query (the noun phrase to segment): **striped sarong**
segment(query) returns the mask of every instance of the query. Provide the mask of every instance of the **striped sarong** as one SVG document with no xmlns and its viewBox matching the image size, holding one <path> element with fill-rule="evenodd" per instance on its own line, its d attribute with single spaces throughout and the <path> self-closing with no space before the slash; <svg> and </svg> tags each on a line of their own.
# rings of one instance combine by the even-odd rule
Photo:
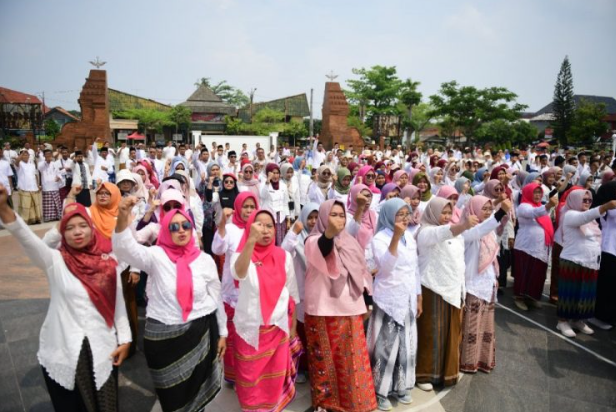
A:
<svg viewBox="0 0 616 412">
<path fill-rule="evenodd" d="M 248 344 L 237 334 L 234 340 L 235 350 L 234 364 L 236 376 L 235 384 L 236 391 L 242 411 L 273 412 L 280 412 L 295 398 L 295 380 L 297 376 L 297 364 L 302 351 L 300 340 L 296 337 L 291 341 L 288 335 L 276 326 L 260 326 L 259 346 L 258 350 Z"/>
<path fill-rule="evenodd" d="M 219 336 L 215 312 L 208 315 L 183 324 L 173 325 L 167 325 L 150 318 L 146 320 L 144 339 L 144 352 L 155 389 L 163 411 L 194 411 L 201 410 L 212 400 L 221 389 L 222 373 L 220 362 L 217 358 L 217 348 Z"/>
<path fill-rule="evenodd" d="M 62 216 L 62 204 L 59 191 L 42 191 L 42 198 L 43 220 L 45 222 L 51 221 L 60 220 Z"/>
<path fill-rule="evenodd" d="M 471 294 L 467 294 L 463 313 L 462 336 L 460 368 L 463 372 L 470 373 L 474 373 L 478 370 L 488 373 L 495 367 L 495 361 L 496 345 L 494 315 L 495 315 L 495 302 L 487 302 Z"/>
<path fill-rule="evenodd" d="M 235 383 L 236 374 L 235 371 L 235 342 L 237 335 L 233 320 L 235 313 L 235 308 L 225 302 L 224 305 L 225 312 L 227 316 L 227 326 L 228 334 L 226 342 L 226 351 L 224 357 L 224 377 L 225 381 L 232 384 Z"/>
<path fill-rule="evenodd" d="M 423 314 L 417 319 L 418 337 L 418 357 L 416 371 L 416 381 L 420 383 L 431 383 L 435 385 L 451 386 L 456 384 L 458 380 L 459 369 L 462 310 L 444 301 L 442 297 L 422 285 Z"/>
<path fill-rule="evenodd" d="M 417 351 L 417 331 L 415 318 L 410 309 L 405 317 L 403 325 L 396 323 L 394 319 L 375 304 L 369 320 L 366 337 L 376 394 L 385 398 L 392 394 L 399 394 L 403 396 L 415 386 L 415 371 Z"/>
<path fill-rule="evenodd" d="M 561 259 L 560 263 L 558 291 L 557 316 L 562 319 L 573 320 L 581 320 L 593 317 L 595 313 L 595 306 L 597 290 L 597 286 L 598 270 L 591 269 L 577 264 L 568 260 Z"/>
<path fill-rule="evenodd" d="M 368 351 L 366 343 L 362 316 L 314 316 L 305 314 L 305 329 L 308 346 L 309 371 L 312 397 L 312 404 L 314 408 L 320 407 L 332 411 L 367 412 L 375 410 L 377 405 Z"/>
<path fill-rule="evenodd" d="M 41 222 L 41 192 L 32 192 L 28 191 L 18 190 L 19 199 L 19 203 L 18 212 L 21 218 L 28 224 L 33 224 Z"/>
</svg>

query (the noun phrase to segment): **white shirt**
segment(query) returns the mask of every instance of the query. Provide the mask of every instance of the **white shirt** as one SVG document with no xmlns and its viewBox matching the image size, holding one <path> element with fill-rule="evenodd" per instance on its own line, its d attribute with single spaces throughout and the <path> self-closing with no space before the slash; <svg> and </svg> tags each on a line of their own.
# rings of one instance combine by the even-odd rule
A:
<svg viewBox="0 0 616 412">
<path fill-rule="evenodd" d="M 130 150 L 129 147 L 124 147 L 119 150 L 119 162 L 120 164 L 124 164 L 128 161 L 129 157 Z"/>
<path fill-rule="evenodd" d="M 86 175 L 82 177 L 80 164 L 76 162 L 73 163 L 73 181 L 72 186 L 82 186 L 82 190 L 87 190 L 91 188 L 92 178 L 90 172 L 89 166 L 83 161 L 84 170 Z"/>
<path fill-rule="evenodd" d="M 616 211 L 612 210 L 606 213 L 600 220 L 602 228 L 602 239 L 601 246 L 602 252 L 608 253 L 616 257 Z"/>
<path fill-rule="evenodd" d="M 261 310 L 259 281 L 256 267 L 251 260 L 246 276 L 242 279 L 238 278 L 235 268 L 235 264 L 240 254 L 236 252 L 231 259 L 231 271 L 233 278 L 239 282 L 239 297 L 235 312 L 234 321 L 237 334 L 248 344 L 257 350 L 259 349 L 259 330 L 261 325 L 266 325 L 263 319 Z M 297 305 L 300 301 L 292 259 L 289 253 L 285 251 L 285 259 L 286 281 L 269 321 L 268 325 L 275 325 L 289 336 L 289 321 L 288 312 L 289 298 L 293 299 Z"/>
<path fill-rule="evenodd" d="M 0 182 L 7 190 L 7 192 L 10 197 L 11 193 L 11 186 L 8 178 L 14 175 L 9 162 L 4 159 L 0 159 Z"/>
<path fill-rule="evenodd" d="M 176 264 L 171 261 L 163 249 L 158 246 L 145 247 L 139 244 L 132 235 L 131 230 L 127 228 L 121 233 L 114 233 L 112 237 L 113 248 L 119 259 L 148 273 L 148 305 L 146 311 L 146 316 L 168 325 L 184 324 L 185 322 L 182 317 L 182 310 L 178 303 L 177 296 L 176 276 L 177 272 Z M 210 314 L 216 311 L 216 315 L 220 336 L 227 336 L 226 316 L 220 295 L 221 287 L 214 261 L 210 256 L 202 252 L 198 258 L 189 265 L 192 271 L 193 285 L 193 308 L 186 321 L 188 322 Z"/>
<path fill-rule="evenodd" d="M 514 249 L 522 251 L 535 258 L 547 263 L 549 255 L 549 247 L 544 243 L 545 235 L 543 229 L 536 220 L 536 218 L 547 215 L 548 212 L 545 206 L 534 207 L 526 202 L 517 207 L 517 214 L 519 226 L 518 232 L 515 238 Z"/>
<path fill-rule="evenodd" d="M 466 292 L 465 283 L 464 240 L 462 236 L 453 236 L 449 225 L 422 227 L 417 237 L 420 277 L 422 285 L 439 295 L 447 302 L 457 308 L 461 308 Z"/>
<path fill-rule="evenodd" d="M 580 227 L 594 220 L 600 218 L 599 206 L 584 212 L 572 210 L 567 211 L 563 219 L 563 249 L 560 255 L 560 259 L 567 260 L 588 268 L 598 270 L 600 266 L 601 246 L 601 232 L 597 229 L 597 233 L 587 228 L 583 229 Z"/>
<path fill-rule="evenodd" d="M 16 151 L 12 150 L 4 150 L 3 155 L 5 160 L 11 164 L 14 164 L 14 159 L 18 157 L 18 155 Z"/>
<path fill-rule="evenodd" d="M 176 151 L 175 147 L 171 146 L 168 146 L 163 149 L 163 158 L 164 156 L 165 160 L 172 159 L 175 155 Z"/>
<path fill-rule="evenodd" d="M 308 188 L 308 201 L 314 203 L 321 204 L 327 200 L 328 200 L 321 189 L 318 186 L 317 182 L 313 181 L 312 180 Z M 332 186 L 330 183 L 330 187 L 325 191 L 329 194 Z"/>
<path fill-rule="evenodd" d="M 215 233 L 211 248 L 213 253 L 220 256 L 225 254 L 225 261 L 223 266 L 222 283 L 222 298 L 224 302 L 235 308 L 239 297 L 239 289 L 235 286 L 230 267 L 231 258 L 236 251 L 245 229 L 241 229 L 231 222 L 226 224 L 225 229 L 225 235 L 223 239 L 217 230 Z"/>
<path fill-rule="evenodd" d="M 62 177 L 60 169 L 54 161 L 48 163 L 45 161 L 38 163 L 38 169 L 41 174 L 41 184 L 43 192 L 57 191 L 59 190 Z"/>
<path fill-rule="evenodd" d="M 68 390 L 73 390 L 75 386 L 75 373 L 84 337 L 88 339 L 92 353 L 95 384 L 98 391 L 108 379 L 113 369 L 111 354 L 120 344 L 131 342 L 131 333 L 126 312 L 122 289 L 122 283 L 120 275 L 126 266 L 119 263 L 117 269 L 114 326 L 109 328 L 101 314 L 94 305 L 81 281 L 70 272 L 61 255 L 60 251 L 50 248 L 28 228 L 18 215 L 16 221 L 5 226 L 19 241 L 34 265 L 45 272 L 49 283 L 50 295 L 50 302 L 47 314 L 41 328 L 39 340 L 38 361 L 47 371 L 52 379 Z"/>
<path fill-rule="evenodd" d="M 389 251 L 393 231 L 389 229 L 383 229 L 374 236 L 371 242 L 371 246 L 376 265 L 379 268 L 373 283 L 373 296 L 374 302 L 400 325 L 404 325 L 405 318 L 410 309 L 413 317 L 417 314 L 417 295 L 421 295 L 421 285 L 418 267 L 417 245 L 414 237 L 406 232 L 397 244 L 397 256 L 393 256 Z"/>
<path fill-rule="evenodd" d="M 271 184 L 262 183 L 260 189 L 260 205 L 262 209 L 268 209 L 272 211 L 276 220 L 276 213 L 280 211 L 280 221 L 276 223 L 280 223 L 288 216 L 290 216 L 288 205 L 289 198 L 286 185 L 282 180 L 279 183 L 279 190 L 274 190 Z"/>
<path fill-rule="evenodd" d="M 292 256 L 295 275 L 297 283 L 300 302 L 296 306 L 296 315 L 298 321 L 304 323 L 305 319 L 304 298 L 305 300 L 305 283 L 306 267 L 305 262 L 301 261 L 302 257 L 298 256 L 298 253 L 296 247 L 299 240 L 299 236 L 293 230 L 289 230 L 285 236 L 281 246 L 284 249 Z"/>
<path fill-rule="evenodd" d="M 23 191 L 36 192 L 39 190 L 37 178 L 37 172 L 35 167 L 33 163 L 24 163 L 22 160 L 17 167 L 18 189 Z"/>
<path fill-rule="evenodd" d="M 496 243 L 496 235 L 494 232 L 498 227 L 500 223 L 492 216 L 490 218 L 470 229 L 463 232 L 462 236 L 465 242 L 465 277 L 467 293 L 472 295 L 487 302 L 493 302 L 494 290 L 498 276 L 492 263 L 482 273 L 478 273 L 478 268 L 481 243 L 481 239 L 485 236 L 493 236 Z"/>
</svg>

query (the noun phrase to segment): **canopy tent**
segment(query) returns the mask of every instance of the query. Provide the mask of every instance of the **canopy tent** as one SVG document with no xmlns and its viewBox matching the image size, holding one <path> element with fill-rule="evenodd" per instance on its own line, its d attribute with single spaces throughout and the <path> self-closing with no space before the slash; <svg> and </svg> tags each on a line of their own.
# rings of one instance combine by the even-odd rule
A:
<svg viewBox="0 0 616 412">
<path fill-rule="evenodd" d="M 146 136 L 138 133 L 139 132 L 135 132 L 130 135 L 127 136 L 127 139 L 140 140 L 145 140 L 146 138 Z"/>
</svg>

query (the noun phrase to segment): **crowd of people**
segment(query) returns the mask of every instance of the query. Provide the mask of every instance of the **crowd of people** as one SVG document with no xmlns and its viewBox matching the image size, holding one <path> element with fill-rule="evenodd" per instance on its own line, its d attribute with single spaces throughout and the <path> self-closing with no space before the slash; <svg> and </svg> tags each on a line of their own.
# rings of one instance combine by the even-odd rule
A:
<svg viewBox="0 0 616 412">
<path fill-rule="evenodd" d="M 54 408 L 59 411 L 117 411 L 118 366 L 135 352 L 138 336 L 137 305 L 147 306 L 143 350 L 162 410 L 201 411 L 220 391 L 223 381 L 234 386 L 242 411 L 280 411 L 294 399 L 296 384 L 309 382 L 314 410 L 366 412 L 392 409 L 391 399 L 410 405 L 413 386 L 425 391 L 456 384 L 462 373 L 491 372 L 496 366 L 495 305 L 499 295 L 510 292 L 519 311 L 527 311 L 539 307 L 550 265 L 549 301 L 556 305 L 558 331 L 569 338 L 612 327 L 616 322 L 616 303 L 609 293 L 616 289 L 616 186 L 614 153 L 535 149 L 524 153 L 449 147 L 444 150 L 333 146 L 328 152 L 317 138 L 311 138 L 307 147 L 247 148 L 235 152 L 227 145 L 176 145 L 109 148 L 97 141 L 84 152 L 63 147 L 25 147 L 17 153 L 6 144 L 0 158 L 0 222 L 23 246 L 33 263 L 47 274 L 52 299 L 41 331 L 38 357 Z M 26 225 L 45 221 L 59 221 L 41 240 Z M 13 210 L 11 190 L 18 190 L 17 214 Z"/>
</svg>

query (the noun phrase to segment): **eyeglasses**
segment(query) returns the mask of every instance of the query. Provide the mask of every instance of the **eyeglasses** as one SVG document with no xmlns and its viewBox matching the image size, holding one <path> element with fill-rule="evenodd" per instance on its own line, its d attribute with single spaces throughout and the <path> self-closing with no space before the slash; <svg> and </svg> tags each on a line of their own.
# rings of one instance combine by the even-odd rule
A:
<svg viewBox="0 0 616 412">
<path fill-rule="evenodd" d="M 251 170 L 246 170 L 245 169 L 244 174 L 251 174 L 254 172 Z"/>
<path fill-rule="evenodd" d="M 592 203 L 592 199 L 583 199 L 582 202 L 584 204 L 590 204 Z"/>
<path fill-rule="evenodd" d="M 179 232 L 181 227 L 184 231 L 188 231 L 192 229 L 192 223 L 186 220 L 181 223 L 181 224 L 176 222 L 172 223 L 170 223 L 168 227 L 170 232 L 172 233 Z"/>
<path fill-rule="evenodd" d="M 364 176 L 368 179 L 373 179 L 377 176 L 374 174 L 373 174 L 369 173 L 371 174 L 367 174 Z"/>
<path fill-rule="evenodd" d="M 168 202 L 170 203 L 166 203 L 163 207 L 164 212 L 168 212 L 175 209 L 179 209 L 181 206 L 174 202 Z"/>
<path fill-rule="evenodd" d="M 331 172 L 324 172 L 323 171 L 322 176 L 331 176 Z"/>
<path fill-rule="evenodd" d="M 101 191 L 97 193 L 97 196 L 106 197 L 110 197 L 111 195 L 109 192 L 105 192 Z"/>
<path fill-rule="evenodd" d="M 402 219 L 401 220 L 407 219 L 411 217 L 411 214 L 409 213 L 399 213 L 394 216 L 398 219 Z"/>
<path fill-rule="evenodd" d="M 232 184 L 235 182 L 232 180 L 224 180 L 223 183 L 226 184 Z"/>
</svg>

